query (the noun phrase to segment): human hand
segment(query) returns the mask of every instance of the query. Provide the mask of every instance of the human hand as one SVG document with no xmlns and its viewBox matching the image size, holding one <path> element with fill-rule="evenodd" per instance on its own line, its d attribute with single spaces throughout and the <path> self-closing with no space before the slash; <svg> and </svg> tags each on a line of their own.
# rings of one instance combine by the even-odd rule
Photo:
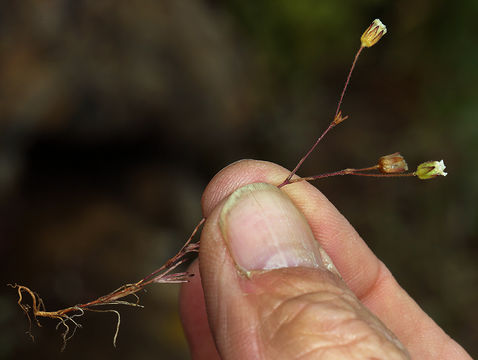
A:
<svg viewBox="0 0 478 360">
<path fill-rule="evenodd" d="M 274 164 L 260 161 L 246 160 L 232 164 L 217 174 L 206 189 L 202 199 L 203 212 L 207 220 L 202 232 L 199 262 L 195 261 L 189 270 L 197 275 L 181 288 L 180 307 L 182 319 L 193 359 L 393 359 L 471 359 L 469 355 L 430 318 L 398 284 L 384 264 L 377 258 L 347 221 L 318 189 L 303 181 L 280 189 L 266 184 L 279 184 L 288 174 L 287 170 Z"/>
</svg>

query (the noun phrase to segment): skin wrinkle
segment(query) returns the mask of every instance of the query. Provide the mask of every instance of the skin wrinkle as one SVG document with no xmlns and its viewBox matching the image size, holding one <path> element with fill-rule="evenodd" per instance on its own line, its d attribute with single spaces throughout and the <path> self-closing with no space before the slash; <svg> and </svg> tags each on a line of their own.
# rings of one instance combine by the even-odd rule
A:
<svg viewBox="0 0 478 360">
<path fill-rule="evenodd" d="M 308 311 L 308 305 L 315 306 L 322 304 L 333 304 L 335 308 L 338 305 L 340 309 L 345 309 L 347 313 L 352 315 L 352 317 L 340 320 L 333 328 L 341 326 L 348 321 L 360 321 L 365 324 L 371 324 L 380 331 L 382 336 L 380 338 L 382 343 L 389 338 L 387 331 L 383 325 L 379 322 L 371 323 L 359 318 L 358 320 L 355 315 L 358 307 L 355 301 L 355 296 L 350 291 L 332 292 L 331 294 L 330 289 L 323 290 L 319 292 L 312 292 L 290 299 L 290 302 L 303 302 L 305 306 L 293 314 L 291 318 L 286 318 L 284 322 L 276 325 L 279 328 L 272 332 L 276 333 L 281 331 L 280 327 L 284 327 L 291 323 L 301 316 L 303 312 Z M 336 342 L 338 346 L 345 346 L 350 345 L 350 341 L 340 342 Z M 288 304 L 281 303 L 280 306 L 283 307 L 288 306 Z M 330 297 L 324 298 L 324 294 L 333 295 Z M 278 306 L 276 312 L 281 309 Z M 312 302 L 309 298 L 313 297 Z M 316 298 L 318 294 L 320 298 Z M 338 300 L 340 304 L 336 304 Z"/>
<path fill-rule="evenodd" d="M 318 346 L 316 349 L 316 351 L 324 352 L 330 350 L 334 351 L 343 349 L 344 351 L 349 352 L 348 350 L 358 344 L 361 344 L 366 343 L 366 338 L 367 340 L 370 336 L 369 334 L 365 334 L 363 335 L 354 337 L 354 338 L 348 341 L 337 344 L 338 343 L 333 343 L 332 345 Z M 337 327 L 344 325 L 342 324 L 337 324 Z M 356 350 L 354 349 L 353 353 L 356 354 Z M 337 337 L 334 338 L 337 339 Z M 347 358 L 350 359 L 350 357 Z"/>
<path fill-rule="evenodd" d="M 355 313 L 353 316 L 348 317 L 350 318 L 345 318 L 339 322 L 333 323 L 332 326 L 328 326 L 327 329 L 328 333 L 334 332 L 330 330 L 338 331 L 337 330 L 337 328 L 341 328 L 346 324 L 350 323 L 354 321 L 364 321 L 362 320 L 357 318 Z M 339 346 L 344 346 L 348 344 L 352 341 L 355 341 L 356 339 L 362 337 L 360 336 L 354 335 L 353 339 L 352 340 L 348 340 L 340 343 L 335 343 Z M 340 337 L 334 336 L 330 336 L 336 339 L 340 339 Z"/>
<path fill-rule="evenodd" d="M 323 354 L 330 350 L 337 352 L 344 353 L 342 352 L 350 353 L 350 349 L 355 356 L 358 352 L 363 351 L 362 348 L 366 349 L 371 347 L 377 342 L 382 343 L 386 343 L 386 339 L 373 333 L 364 333 L 354 337 L 345 339 L 339 335 L 337 336 L 332 336 L 328 328 L 327 333 L 327 341 L 323 341 L 320 343 L 313 343 L 314 346 L 303 353 L 298 354 L 294 359 L 305 359 L 310 355 L 319 352 Z M 348 313 L 352 316 L 341 320 L 334 325 L 333 328 L 342 328 L 347 327 L 347 323 L 354 323 L 365 324 L 361 326 L 367 327 L 367 322 L 362 319 L 357 318 L 355 313 Z M 314 337 L 318 336 L 316 332 L 304 333 L 303 334 Z M 307 305 L 298 313 L 296 317 L 307 311 Z M 366 345 L 370 343 L 372 346 L 359 346 L 357 350 L 357 345 Z M 347 359 L 351 359 L 356 357 L 348 356 Z M 321 334 L 321 338 L 323 339 L 325 334 Z M 363 355 L 358 358 L 362 359 Z M 372 341 L 367 340 L 372 338 Z M 315 304 L 309 304 L 313 306 Z"/>
<path fill-rule="evenodd" d="M 317 290 L 303 292 L 303 288 L 296 285 L 301 282 L 295 281 L 288 281 L 287 283 L 277 284 L 279 282 L 283 280 L 279 278 L 271 286 L 272 288 L 279 289 L 285 287 L 288 293 L 299 293 L 301 294 L 291 298 L 287 300 L 297 300 L 298 298 L 305 297 L 317 294 Z M 267 302 L 267 309 L 270 309 L 269 313 L 273 312 L 279 307 L 283 305 L 283 303 L 279 302 L 276 304 L 270 305 L 270 302 Z M 283 292 L 275 292 L 271 294 L 270 293 L 266 293 L 267 296 L 276 298 L 279 297 L 279 298 L 284 297 Z M 329 290 L 328 293 L 338 296 L 341 294 L 335 293 Z M 327 273 L 323 273 L 324 276 L 334 276 L 331 274 Z M 264 294 L 256 294 L 260 296 Z M 261 303 L 265 303 L 263 300 Z M 265 315 L 268 316 L 267 312 Z"/>
<path fill-rule="evenodd" d="M 386 280 L 387 273 L 389 273 L 386 268 L 382 261 L 379 260 L 379 264 L 378 269 L 374 277 L 368 286 L 363 289 L 358 293 L 354 294 L 363 302 L 366 302 L 367 298 L 377 291 L 377 290 L 382 283 L 382 282 Z"/>
<path fill-rule="evenodd" d="M 357 323 L 367 331 L 369 322 L 358 316 L 356 309 L 357 307 L 354 301 L 355 296 L 346 292 L 331 292 L 329 288 L 328 290 L 307 293 L 288 299 L 274 307 L 274 312 L 269 313 L 267 316 L 281 320 L 278 324 L 274 324 L 274 328 L 268 332 L 269 337 L 263 340 L 267 343 L 277 343 L 282 344 L 281 338 L 282 332 L 289 333 L 287 327 L 293 326 L 295 322 L 299 324 L 303 322 L 300 318 L 310 318 L 308 312 L 316 313 L 315 307 L 319 306 L 328 305 L 344 310 L 345 317 L 335 321 L 331 327 L 321 332 L 329 335 L 332 328 L 341 328 L 349 323 Z M 345 339 L 340 336 L 332 336 L 329 342 L 333 341 L 335 345 L 346 348 L 351 346 L 358 342 L 357 336 Z M 369 337 L 374 336 L 378 340 L 373 342 L 384 343 L 389 339 L 382 324 L 378 322 L 380 335 L 373 334 L 369 334 Z M 317 350 L 328 346 L 321 343 Z M 317 336 L 317 332 L 311 331 L 309 335 Z M 268 321 L 262 317 L 261 321 L 266 325 Z M 367 338 L 363 335 L 361 339 Z M 343 295 L 349 295 L 344 298 Z M 277 312 L 283 312 L 278 315 Z M 393 342 L 388 345 L 395 344 Z M 292 308 L 293 312 L 289 309 Z"/>
<path fill-rule="evenodd" d="M 307 312 L 311 312 L 313 316 L 318 312 L 314 309 L 318 307 L 323 314 L 324 306 L 328 311 L 332 308 L 335 310 L 342 310 L 341 305 L 348 305 L 339 297 L 335 297 L 332 302 L 328 299 L 323 301 L 314 300 L 314 302 L 310 302 L 305 304 L 305 306 L 301 308 L 301 311 L 297 313 L 297 317 L 302 316 L 305 318 L 311 318 Z M 340 339 L 340 336 L 334 336 L 334 331 L 330 331 L 338 328 L 342 328 L 343 325 L 354 321 L 359 321 L 363 322 L 363 319 L 358 318 L 356 313 L 352 307 L 346 306 L 350 309 L 346 309 L 346 311 L 341 314 L 340 318 L 335 317 L 332 322 L 332 326 L 328 326 L 325 328 L 321 325 L 321 335 L 328 335 L 335 339 Z M 338 346 L 348 343 L 347 341 L 344 343 L 336 343 Z M 313 334 L 314 336 L 318 334 L 314 332 L 310 334 Z"/>
<path fill-rule="evenodd" d="M 274 322 L 269 320 L 270 318 L 274 319 L 275 318 L 279 319 L 279 323 L 275 324 L 274 329 L 267 331 L 265 335 L 269 335 L 267 339 L 263 339 L 265 343 L 269 343 L 274 342 L 274 340 L 282 330 L 286 326 L 293 322 L 301 312 L 306 305 L 306 303 L 302 303 L 295 312 L 285 311 L 288 316 L 283 316 L 284 311 L 283 310 L 284 307 L 289 306 L 288 304 L 295 299 L 286 299 L 286 301 L 280 302 L 279 306 L 274 307 L 274 311 L 269 314 L 267 318 L 261 317 L 261 322 L 265 324 L 269 323 Z M 278 311 L 282 312 L 280 316 L 275 315 Z"/>
<path fill-rule="evenodd" d="M 376 294 L 379 290 L 382 284 L 386 281 L 387 277 L 386 273 L 390 272 L 380 260 L 379 271 L 376 278 L 371 286 L 366 290 L 364 292 L 359 298 L 366 306 L 368 297 L 372 294 Z M 405 351 L 407 351 L 404 345 L 399 341 L 398 337 L 387 328 L 386 336 L 397 346 Z M 371 324 L 371 326 L 376 326 L 375 324 Z"/>
<path fill-rule="evenodd" d="M 373 352 L 377 352 L 377 348 L 382 353 L 383 347 L 374 345 L 378 343 L 386 345 L 393 345 L 386 339 L 373 332 L 367 332 L 341 342 L 336 342 L 342 338 L 340 337 L 334 337 L 332 341 L 333 345 L 325 345 L 321 344 L 311 350 L 305 354 L 300 355 L 297 359 L 301 359 L 304 358 L 311 353 L 319 352 L 323 354 L 330 350 L 333 352 L 348 353 L 347 357 L 343 354 L 341 358 L 354 359 L 363 359 L 363 352 L 367 351 L 371 348 Z M 347 323 L 354 323 L 358 322 L 366 327 L 367 327 L 367 322 L 362 319 L 359 319 L 354 316 L 339 323 L 335 324 L 334 328 L 342 328 L 347 327 Z M 402 354 L 396 353 L 392 355 L 398 355 L 399 359 L 403 359 Z M 387 357 L 392 354 L 387 351 Z M 336 360 L 336 355 L 332 355 Z M 358 354 L 358 357 L 354 356 Z"/>
<path fill-rule="evenodd" d="M 280 325 L 283 327 L 287 325 L 294 324 L 294 322 L 301 324 L 300 317 L 307 318 L 306 313 L 311 312 L 315 314 L 315 310 L 312 309 L 318 307 L 331 303 L 327 300 L 318 302 L 316 299 L 313 303 L 307 302 L 305 298 L 304 301 L 300 301 L 303 303 L 299 305 L 299 309 L 289 318 L 287 318 L 287 322 L 282 322 Z M 307 333 L 303 328 L 302 334 L 308 335 L 317 336 L 317 332 L 308 331 Z M 336 339 L 336 336 L 331 336 L 330 330 L 329 326 L 327 329 L 327 335 Z M 283 329 L 278 329 L 277 333 Z M 344 319 L 340 321 L 348 320 Z M 296 306 L 298 305 L 293 305 Z"/>
<path fill-rule="evenodd" d="M 274 312 L 268 312 L 267 314 L 263 315 L 259 322 L 267 326 L 267 318 L 276 318 L 285 322 L 290 323 L 294 321 L 294 314 L 287 314 L 290 316 L 286 318 L 282 316 L 276 316 L 275 312 L 282 311 L 285 313 L 289 313 L 289 310 L 284 310 L 285 307 L 293 307 L 297 305 L 290 306 L 289 303 L 301 303 L 306 307 L 310 297 L 316 297 L 317 292 L 308 292 L 308 293 L 296 296 L 296 297 L 287 299 L 285 303 L 281 302 L 276 305 L 272 305 Z M 280 290 L 284 288 L 286 293 L 291 292 L 291 288 L 288 287 L 287 283 L 277 286 L 275 286 L 275 282 L 272 287 L 278 290 L 273 294 L 269 294 L 265 293 L 264 296 L 269 297 L 275 298 L 279 298 L 284 297 L 283 292 L 285 292 Z M 285 324 L 274 324 L 274 328 L 277 330 L 272 330 L 271 335 L 272 339 L 275 335 L 273 334 L 280 330 Z M 330 300 L 334 298 L 341 296 L 337 293 L 333 293 L 332 297 L 325 299 L 323 298 L 323 294 L 322 292 L 321 297 L 323 301 Z M 258 302 L 261 304 L 266 304 L 265 307 L 269 309 L 271 301 L 263 301 L 263 300 Z M 271 339 L 264 339 L 265 343 L 269 343 Z M 296 312 L 300 312 L 300 308 L 294 311 Z M 260 315 L 261 310 L 257 311 Z M 326 292 L 330 294 L 330 290 Z M 273 303 L 277 300 L 272 300 Z M 259 296 L 263 296 L 260 293 Z"/>
<path fill-rule="evenodd" d="M 315 348 L 313 348 L 303 354 L 301 354 L 295 359 L 298 360 L 303 360 L 312 358 L 315 359 L 323 359 L 323 357 L 324 353 L 328 351 L 331 348 L 335 348 L 332 346 L 318 346 Z M 353 359 L 349 356 L 345 357 L 350 360 Z"/>
<path fill-rule="evenodd" d="M 303 269 L 299 269 L 295 268 L 290 270 L 288 274 L 289 278 L 286 282 L 283 278 L 278 278 L 272 283 L 271 287 L 278 289 L 284 288 L 286 293 L 300 293 L 309 294 L 314 293 L 317 291 L 314 287 L 313 291 L 305 290 L 311 287 L 309 284 L 304 285 L 299 281 L 301 277 L 306 275 L 309 271 L 313 271 L 315 270 Z M 315 276 L 322 278 L 333 278 L 328 280 L 338 280 L 332 273 L 326 272 L 315 272 Z"/>
</svg>

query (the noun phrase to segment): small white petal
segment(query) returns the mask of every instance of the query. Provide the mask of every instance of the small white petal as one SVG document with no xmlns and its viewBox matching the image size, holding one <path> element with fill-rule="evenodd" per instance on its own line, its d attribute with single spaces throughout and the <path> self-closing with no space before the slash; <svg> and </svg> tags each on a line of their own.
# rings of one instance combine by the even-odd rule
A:
<svg viewBox="0 0 478 360">
<path fill-rule="evenodd" d="M 438 175 L 446 176 L 448 174 L 444 171 L 446 167 L 443 160 L 439 161 L 441 162 L 436 162 L 436 168 Z"/>
<path fill-rule="evenodd" d="M 386 26 L 382 23 L 380 19 L 375 19 L 373 22 L 374 26 L 379 28 L 379 31 L 383 31 L 383 35 L 386 34 L 387 30 Z"/>
</svg>

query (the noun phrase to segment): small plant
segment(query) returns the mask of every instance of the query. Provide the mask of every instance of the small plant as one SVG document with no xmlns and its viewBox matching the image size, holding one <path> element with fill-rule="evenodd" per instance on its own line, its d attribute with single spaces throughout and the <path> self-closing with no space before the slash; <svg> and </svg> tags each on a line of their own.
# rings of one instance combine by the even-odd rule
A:
<svg viewBox="0 0 478 360">
<path fill-rule="evenodd" d="M 194 237 L 206 219 L 202 218 L 194 229 L 190 236 L 179 252 L 175 255 L 162 266 L 136 283 L 123 285 L 109 294 L 100 297 L 94 300 L 55 311 L 47 311 L 42 298 L 35 292 L 25 286 L 16 284 L 10 286 L 18 291 L 18 304 L 27 317 L 29 324 L 28 334 L 34 339 L 31 330 L 33 323 L 41 327 L 40 318 L 49 318 L 58 320 L 57 328 L 62 327 L 63 350 L 70 339 L 81 325 L 77 322 L 77 318 L 84 316 L 86 312 L 111 312 L 117 316 L 117 324 L 113 339 L 113 345 L 116 345 L 121 319 L 120 313 L 110 307 L 117 305 L 123 305 L 135 307 L 141 307 L 137 293 L 153 283 L 185 283 L 192 274 L 185 272 L 175 272 L 180 265 L 187 261 L 189 253 L 199 253 L 200 247 L 199 241 L 193 242 Z M 303 177 L 295 176 L 298 170 L 329 131 L 349 118 L 349 116 L 343 116 L 341 106 L 353 71 L 359 57 L 363 50 L 374 45 L 386 34 L 387 30 L 380 20 L 376 19 L 366 30 L 361 37 L 361 45 L 356 53 L 339 99 L 335 114 L 328 126 L 297 164 L 284 181 L 276 186 L 280 188 L 297 182 L 318 180 L 327 177 L 348 175 L 378 177 L 417 177 L 423 180 L 429 179 L 439 176 L 446 176 L 444 161 L 428 161 L 419 165 L 415 171 L 410 172 L 404 158 L 398 152 L 380 157 L 376 164 L 363 168 L 347 168 L 342 170 Z M 132 296 L 134 301 L 124 300 Z M 25 297 L 29 299 L 31 303 L 27 303 Z"/>
</svg>

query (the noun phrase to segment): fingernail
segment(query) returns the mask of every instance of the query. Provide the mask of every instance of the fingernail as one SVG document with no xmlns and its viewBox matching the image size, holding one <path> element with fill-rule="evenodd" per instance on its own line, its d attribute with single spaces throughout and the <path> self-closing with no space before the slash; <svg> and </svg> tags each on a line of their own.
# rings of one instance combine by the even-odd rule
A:
<svg viewBox="0 0 478 360">
<path fill-rule="evenodd" d="M 246 273 L 256 270 L 267 270 L 290 267 L 297 267 L 301 266 L 315 268 L 324 267 L 321 257 L 320 248 L 305 218 L 295 206 L 286 194 L 273 185 L 262 183 L 254 183 L 243 187 L 235 191 L 226 201 L 220 215 L 220 227 L 230 252 L 237 266 Z"/>
</svg>

